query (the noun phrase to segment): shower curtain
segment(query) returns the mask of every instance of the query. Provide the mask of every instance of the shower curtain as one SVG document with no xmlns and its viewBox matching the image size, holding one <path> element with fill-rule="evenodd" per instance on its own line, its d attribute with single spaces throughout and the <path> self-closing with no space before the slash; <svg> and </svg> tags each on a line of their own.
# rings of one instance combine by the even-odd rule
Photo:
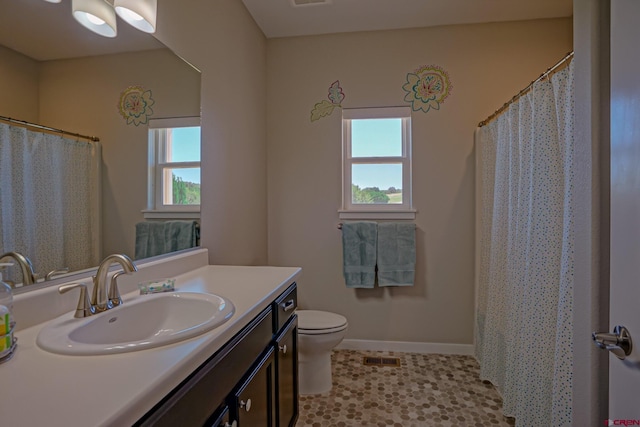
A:
<svg viewBox="0 0 640 427">
<path fill-rule="evenodd" d="M 42 278 L 50 271 L 67 267 L 73 271 L 97 265 L 99 261 L 99 212 L 97 208 L 99 201 L 99 162 L 100 148 L 97 143 L 70 139 L 57 135 L 32 131 L 22 127 L 0 123 L 0 254 L 9 251 L 19 252 L 31 259 L 35 271 Z"/>
<path fill-rule="evenodd" d="M 476 132 L 477 177 L 478 185 L 477 237 L 475 355 L 480 364 L 482 378 L 492 382 L 503 396 L 504 414 L 516 418 L 516 426 L 571 426 L 573 340 L 572 325 L 574 218 L 572 198 L 574 174 L 572 169 L 574 108 L 573 61 L 566 68 L 534 84 L 532 90 L 523 96 L 493 121 Z"/>
</svg>

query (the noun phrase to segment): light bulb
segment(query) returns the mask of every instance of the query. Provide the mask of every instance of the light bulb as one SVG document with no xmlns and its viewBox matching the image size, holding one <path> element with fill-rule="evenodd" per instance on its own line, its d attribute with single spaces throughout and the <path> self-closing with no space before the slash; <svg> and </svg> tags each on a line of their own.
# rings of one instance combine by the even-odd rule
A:
<svg viewBox="0 0 640 427">
<path fill-rule="evenodd" d="M 105 21 L 96 16 L 89 13 L 86 13 L 86 16 L 87 20 L 96 25 L 104 25 L 105 23 Z"/>
<path fill-rule="evenodd" d="M 127 21 L 131 20 L 136 21 L 141 21 L 145 19 L 142 16 L 135 12 L 127 8 L 121 7 L 117 7 L 116 10 L 119 15 L 124 19 Z"/>
</svg>

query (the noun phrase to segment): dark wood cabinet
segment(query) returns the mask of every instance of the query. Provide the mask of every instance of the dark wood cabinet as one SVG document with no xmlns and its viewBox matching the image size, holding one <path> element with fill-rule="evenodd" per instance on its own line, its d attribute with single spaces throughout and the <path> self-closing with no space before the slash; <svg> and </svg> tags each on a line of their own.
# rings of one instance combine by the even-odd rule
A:
<svg viewBox="0 0 640 427">
<path fill-rule="evenodd" d="M 231 421 L 229 407 L 225 405 L 215 412 L 213 416 L 205 423 L 205 427 L 236 427 L 237 422 L 235 426 Z"/>
<path fill-rule="evenodd" d="M 297 316 L 292 316 L 286 326 L 277 337 L 275 341 L 275 349 L 277 350 L 276 361 L 276 404 L 278 408 L 276 424 L 279 427 L 293 427 L 297 421 L 298 415 L 298 385 L 297 330 Z"/>
<path fill-rule="evenodd" d="M 232 412 L 231 419 L 237 421 L 238 427 L 242 427 L 261 426 L 270 427 L 274 425 L 275 413 L 274 403 L 275 395 L 275 386 L 274 381 L 275 369 L 274 350 L 271 348 L 246 379 L 241 383 L 236 391 L 230 397 L 229 407 L 232 408 Z"/>
<path fill-rule="evenodd" d="M 293 427 L 298 417 L 297 332 L 297 317 L 294 312 L 297 305 L 296 284 L 293 284 L 253 319 L 235 336 L 133 425 L 139 426 L 224 427 Z"/>
<path fill-rule="evenodd" d="M 274 312 L 273 320 L 274 324 L 273 331 L 276 334 L 283 329 L 291 317 L 295 314 L 295 310 L 297 307 L 297 285 L 294 283 L 275 300 L 273 304 L 273 314 Z"/>
</svg>

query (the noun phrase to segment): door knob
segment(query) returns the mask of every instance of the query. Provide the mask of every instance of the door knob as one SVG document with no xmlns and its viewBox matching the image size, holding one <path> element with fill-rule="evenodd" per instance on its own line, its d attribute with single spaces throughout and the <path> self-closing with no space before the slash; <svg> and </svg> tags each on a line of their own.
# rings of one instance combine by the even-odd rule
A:
<svg viewBox="0 0 640 427">
<path fill-rule="evenodd" d="M 621 360 L 624 360 L 627 356 L 631 354 L 633 348 L 630 333 L 626 327 L 617 325 L 614 329 L 612 333 L 592 333 L 592 337 L 595 343 L 599 348 L 608 350 Z"/>
<path fill-rule="evenodd" d="M 249 412 L 251 408 L 251 399 L 247 399 L 247 401 L 241 400 L 240 403 L 240 408 L 244 408 L 246 412 Z"/>
</svg>

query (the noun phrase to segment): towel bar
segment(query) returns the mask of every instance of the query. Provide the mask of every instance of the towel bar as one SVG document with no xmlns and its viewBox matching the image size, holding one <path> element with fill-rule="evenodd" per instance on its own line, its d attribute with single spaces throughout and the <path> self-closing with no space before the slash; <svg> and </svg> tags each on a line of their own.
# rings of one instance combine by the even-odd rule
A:
<svg viewBox="0 0 640 427">
<path fill-rule="evenodd" d="M 343 223 L 338 223 L 337 228 L 338 229 L 340 229 L 340 231 L 343 227 Z M 417 230 L 417 225 L 416 228 Z"/>
</svg>

